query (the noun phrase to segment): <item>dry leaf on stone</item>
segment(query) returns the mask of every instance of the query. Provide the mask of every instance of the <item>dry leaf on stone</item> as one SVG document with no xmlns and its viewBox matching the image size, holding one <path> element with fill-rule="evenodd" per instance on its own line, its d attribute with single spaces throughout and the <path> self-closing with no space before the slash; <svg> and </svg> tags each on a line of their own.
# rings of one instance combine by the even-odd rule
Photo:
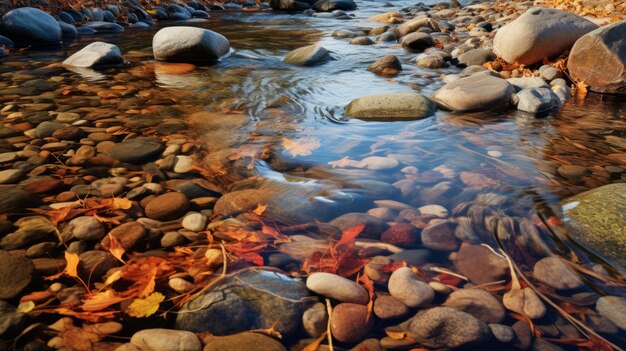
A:
<svg viewBox="0 0 626 351">
<path fill-rule="evenodd" d="M 309 137 L 305 138 L 293 139 L 283 138 L 282 145 L 293 157 L 300 156 L 307 156 L 311 155 L 313 150 L 320 148 L 320 141 L 316 138 Z"/>
<path fill-rule="evenodd" d="M 152 315 L 158 310 L 160 303 L 164 300 L 165 296 L 158 292 L 151 293 L 151 295 L 144 299 L 136 299 L 130 304 L 126 310 L 127 314 L 133 317 L 139 318 L 143 318 L 148 317 Z"/>
<path fill-rule="evenodd" d="M 108 290 L 91 295 L 88 299 L 83 301 L 83 305 L 80 307 L 84 311 L 100 311 L 120 302 L 127 300 L 127 298 L 121 297 L 113 290 Z"/>
</svg>

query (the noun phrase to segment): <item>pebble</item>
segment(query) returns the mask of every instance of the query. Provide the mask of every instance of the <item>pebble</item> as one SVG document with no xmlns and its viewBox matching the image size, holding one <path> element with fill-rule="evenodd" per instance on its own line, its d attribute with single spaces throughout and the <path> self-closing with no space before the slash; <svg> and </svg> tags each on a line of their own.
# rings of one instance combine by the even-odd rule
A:
<svg viewBox="0 0 626 351">
<path fill-rule="evenodd" d="M 577 274 L 569 268 L 557 257 L 547 257 L 540 260 L 535 264 L 533 272 L 536 279 L 549 286 L 556 289 L 561 290 L 576 289 L 582 287 L 584 284 Z"/>
<path fill-rule="evenodd" d="M 626 330 L 626 298 L 622 297 L 614 296 L 603 296 L 598 299 L 596 303 L 596 310 L 604 317 L 613 323 L 622 330 Z"/>
<path fill-rule="evenodd" d="M 7 251 L 0 250 L 0 299 L 6 300 L 16 298 L 31 282 L 35 273 L 35 268 L 29 259 L 21 255 L 11 254 Z"/>
<path fill-rule="evenodd" d="M 331 316 L 331 332 L 334 338 L 339 341 L 344 343 L 353 344 L 362 340 L 370 331 L 374 324 L 374 319 L 370 316 L 368 319 L 368 307 L 364 305 L 348 303 L 341 303 L 334 307 Z"/>
<path fill-rule="evenodd" d="M 111 230 L 109 234 L 114 237 L 118 240 L 125 250 L 128 250 L 137 244 L 144 236 L 147 232 L 146 228 L 140 223 L 135 221 L 131 221 L 120 225 Z M 104 246 L 108 247 L 110 240 L 108 236 L 102 240 Z"/>
<path fill-rule="evenodd" d="M 202 346 L 200 340 L 194 333 L 186 331 L 166 329 L 144 329 L 133 334 L 130 343 L 137 347 L 143 351 L 172 351 L 176 350 L 195 351 L 202 351 Z"/>
<path fill-rule="evenodd" d="M 371 156 L 361 160 L 366 166 L 368 169 L 377 170 L 381 170 L 392 169 L 398 167 L 399 162 L 393 159 L 386 157 L 375 156 Z"/>
<path fill-rule="evenodd" d="M 489 324 L 492 333 L 496 339 L 500 342 L 505 343 L 509 343 L 513 341 L 515 337 L 515 333 L 511 327 L 501 324 Z"/>
<path fill-rule="evenodd" d="M 382 268 L 392 263 L 392 262 L 388 257 L 384 256 L 375 256 L 365 265 L 364 269 L 364 273 L 373 281 L 377 283 L 384 284 L 389 280 L 390 273 L 382 270 Z"/>
<path fill-rule="evenodd" d="M 429 226 L 422 230 L 421 235 L 421 241 L 423 246 L 431 250 L 446 251 L 454 251 L 459 247 L 460 243 L 455 234 L 455 230 L 456 224 L 451 221 L 443 221 Z"/>
<path fill-rule="evenodd" d="M 426 283 L 421 280 L 409 267 L 402 267 L 393 272 L 389 279 L 388 286 L 389 294 L 409 307 L 417 307 L 426 305 L 433 301 L 435 294 L 434 290 Z"/>
<path fill-rule="evenodd" d="M 176 192 L 170 192 L 159 196 L 150 201 L 145 208 L 146 216 L 153 219 L 165 221 L 178 219 L 188 212 L 190 204 L 188 199 L 184 194 Z"/>
<path fill-rule="evenodd" d="M 492 337 L 491 330 L 488 325 L 469 314 L 455 309 L 444 307 L 436 307 L 417 314 L 410 323 L 410 331 L 413 338 L 423 346 L 430 348 L 448 348 L 452 349 L 486 342 Z"/>
<path fill-rule="evenodd" d="M 505 259 L 496 255 L 489 249 L 480 245 L 465 245 L 459 250 L 454 261 L 455 266 L 460 274 L 465 275 L 473 284 L 480 285 L 505 279 L 507 278 L 509 270 L 508 264 Z"/>
<path fill-rule="evenodd" d="M 325 304 L 318 302 L 311 307 L 305 311 L 302 318 L 303 324 L 304 329 L 310 337 L 316 338 L 326 332 L 328 320 L 328 317 Z"/>
<path fill-rule="evenodd" d="M 335 274 L 321 272 L 317 272 L 310 275 L 307 279 L 306 285 L 308 289 L 320 295 L 339 301 L 366 305 L 369 301 L 369 294 L 366 289 L 355 282 Z"/>
<path fill-rule="evenodd" d="M 0 171 L 0 184 L 5 184 L 14 183 L 18 181 L 23 174 L 22 170 L 18 169 L 8 169 L 6 170 Z"/>
<path fill-rule="evenodd" d="M 476 288 L 470 289 L 460 289 L 451 293 L 443 305 L 443 306 L 453 308 L 470 314 L 486 323 L 499 323 L 506 317 L 506 311 L 501 302 L 488 292 L 482 289 Z"/>
<path fill-rule="evenodd" d="M 445 207 L 438 205 L 428 205 L 420 207 L 419 206 L 418 210 L 421 214 L 426 215 L 433 215 L 442 218 L 444 218 L 448 216 L 448 211 Z"/>
<path fill-rule="evenodd" d="M 375 315 L 379 318 L 384 320 L 401 318 L 405 316 L 409 313 L 409 308 L 403 303 L 393 297 L 389 295 L 379 295 L 375 300 L 373 310 Z"/>
<path fill-rule="evenodd" d="M 99 240 L 103 238 L 106 234 L 106 226 L 101 222 L 92 216 L 83 216 L 73 219 L 69 224 L 73 237 L 79 240 L 84 240 L 88 241 L 95 240 Z"/>
<path fill-rule="evenodd" d="M 384 242 L 402 247 L 416 247 L 419 243 L 419 229 L 412 224 L 402 223 L 392 226 L 384 232 L 382 234 L 380 239 Z"/>
<path fill-rule="evenodd" d="M 517 348 L 522 350 L 526 350 L 532 345 L 533 341 L 533 336 L 532 331 L 528 323 L 523 321 L 516 321 L 511 327 L 514 331 L 516 336 L 516 340 L 513 345 Z"/>
<path fill-rule="evenodd" d="M 12 162 L 13 161 L 17 158 L 17 153 L 13 152 L 7 152 L 3 153 L 0 153 L 0 163 Z"/>
<path fill-rule="evenodd" d="M 200 213 L 191 213 L 186 215 L 182 221 L 182 225 L 185 229 L 196 232 L 205 230 L 207 225 L 208 217 Z"/>
<path fill-rule="evenodd" d="M 180 155 L 182 156 L 175 156 L 175 160 L 174 164 L 173 171 L 177 173 L 187 173 L 194 169 L 194 162 L 192 158 L 188 156 Z"/>
<path fill-rule="evenodd" d="M 173 289 L 175 291 L 182 294 L 186 293 L 190 291 L 194 288 L 194 285 L 186 280 L 185 280 L 181 278 L 173 278 L 168 281 L 168 283 L 169 287 Z"/>
<path fill-rule="evenodd" d="M 586 167 L 574 165 L 561 165 L 557 170 L 559 174 L 560 175 L 565 178 L 569 179 L 573 179 L 578 178 L 582 176 L 587 175 L 591 173 Z"/>
<path fill-rule="evenodd" d="M 376 239 L 380 238 L 380 235 L 389 227 L 387 223 L 379 218 L 374 217 L 363 213 L 347 213 L 336 218 L 329 222 L 329 224 L 340 229 L 342 231 L 362 224 L 366 225 L 359 235 L 360 238 Z"/>
<path fill-rule="evenodd" d="M 486 153 L 489 155 L 489 156 L 499 158 L 503 156 L 502 152 L 495 150 L 491 150 Z"/>
<path fill-rule="evenodd" d="M 235 351 L 252 350 L 275 351 L 288 351 L 281 343 L 274 339 L 261 333 L 246 332 L 220 337 L 210 337 L 206 342 L 203 351 Z M 176 349 L 176 351 L 184 349 Z"/>
</svg>

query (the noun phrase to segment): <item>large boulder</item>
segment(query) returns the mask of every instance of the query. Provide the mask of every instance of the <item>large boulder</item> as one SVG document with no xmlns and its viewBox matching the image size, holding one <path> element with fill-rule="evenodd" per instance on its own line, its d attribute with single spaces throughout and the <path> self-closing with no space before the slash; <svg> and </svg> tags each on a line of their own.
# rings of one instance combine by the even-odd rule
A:
<svg viewBox="0 0 626 351">
<path fill-rule="evenodd" d="M 614 261 L 626 269 L 626 257 L 624 253 L 626 249 L 626 183 L 615 183 L 584 192 L 563 200 L 562 205 L 565 217 L 565 224 L 571 237 L 585 245 L 589 249 Z"/>
<path fill-rule="evenodd" d="M 394 94 L 383 94 L 366 96 L 355 99 L 345 108 L 345 115 L 362 119 L 377 120 L 393 120 L 420 119 L 432 115 L 436 110 L 435 104 L 427 98 L 420 94 L 414 93 L 398 93 Z"/>
<path fill-rule="evenodd" d="M 583 81 L 589 85 L 590 90 L 605 93 L 626 94 L 626 19 L 597 29 L 578 39 L 572 48 L 568 60 L 568 68 L 570 75 L 574 80 Z"/>
<path fill-rule="evenodd" d="M 305 66 L 313 66 L 317 65 L 322 64 L 332 59 L 329 51 L 322 47 L 313 45 L 302 47 L 294 50 L 288 53 L 285 57 L 283 61 L 288 63 Z"/>
<path fill-rule="evenodd" d="M 153 48 L 154 56 L 157 60 L 187 62 L 213 62 L 225 55 L 230 51 L 230 45 L 228 40 L 220 34 L 209 30 L 201 28 L 182 26 L 164 28 L 158 31 L 153 38 Z"/>
<path fill-rule="evenodd" d="M 470 76 L 455 80 L 445 85 L 433 94 L 432 99 L 440 106 L 446 109 L 459 112 L 466 111 L 495 109 L 504 107 L 509 105 L 512 96 L 516 90 L 506 80 L 495 77 L 487 73 L 478 73 Z"/>
<path fill-rule="evenodd" d="M 561 10 L 536 7 L 530 9 L 513 21 L 498 30 L 494 38 L 493 49 L 495 54 L 509 63 L 517 62 L 521 64 L 528 65 L 539 62 L 546 58 L 555 57 L 567 50 L 582 36 L 597 28 L 595 24 L 574 14 Z"/>
<path fill-rule="evenodd" d="M 177 316 L 175 328 L 195 332 L 209 332 L 214 335 L 226 335 L 256 329 L 270 328 L 276 322 L 275 329 L 285 336 L 292 335 L 299 329 L 303 313 L 312 302 L 305 284 L 301 281 L 276 272 L 256 269 L 248 269 L 229 276 L 220 284 L 185 304 Z"/>
<path fill-rule="evenodd" d="M 93 67 L 104 67 L 117 65 L 125 63 L 118 46 L 112 44 L 101 42 L 95 42 L 88 45 L 68 58 L 62 63 L 65 65 L 84 68 Z"/>
<path fill-rule="evenodd" d="M 2 33 L 10 38 L 19 45 L 52 45 L 59 44 L 62 39 L 62 32 L 59 23 L 50 15 L 45 12 L 35 8 L 26 7 L 11 10 L 2 17 L 2 24 L 1 29 Z"/>
<path fill-rule="evenodd" d="M 351 10 L 355 10 L 357 7 L 356 3 L 352 0 L 320 0 L 313 4 L 313 9 L 319 12 L 331 12 L 337 10 L 341 10 L 346 11 Z"/>
</svg>

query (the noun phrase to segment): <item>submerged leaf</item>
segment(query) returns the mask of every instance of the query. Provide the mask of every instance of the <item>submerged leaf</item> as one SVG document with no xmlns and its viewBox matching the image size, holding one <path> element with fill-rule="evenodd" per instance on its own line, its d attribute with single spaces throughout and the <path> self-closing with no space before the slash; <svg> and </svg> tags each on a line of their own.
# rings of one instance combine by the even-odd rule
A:
<svg viewBox="0 0 626 351">
<path fill-rule="evenodd" d="M 144 299 L 136 299 L 130 304 L 126 310 L 127 314 L 133 317 L 139 318 L 143 318 L 148 317 L 154 314 L 158 309 L 160 304 L 165 298 L 165 296 L 158 292 L 151 293 L 151 295 Z"/>
<path fill-rule="evenodd" d="M 312 151 L 320 147 L 320 142 L 317 138 L 313 138 L 301 138 L 292 140 L 287 138 L 283 138 L 282 145 L 293 157 L 300 156 L 308 156 L 312 154 Z"/>
</svg>

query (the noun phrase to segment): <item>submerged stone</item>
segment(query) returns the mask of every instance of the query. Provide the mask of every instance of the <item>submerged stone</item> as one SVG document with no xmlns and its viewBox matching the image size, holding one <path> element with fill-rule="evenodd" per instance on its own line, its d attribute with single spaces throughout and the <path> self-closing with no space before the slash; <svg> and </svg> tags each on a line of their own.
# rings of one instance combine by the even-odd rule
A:
<svg viewBox="0 0 626 351">
<path fill-rule="evenodd" d="M 352 117 L 363 119 L 380 120 L 392 120 L 397 119 L 401 120 L 410 119 L 418 119 L 430 116 L 436 111 L 436 107 L 434 103 L 427 98 L 420 94 L 414 93 L 399 93 L 395 94 L 386 94 L 372 95 L 358 98 L 352 101 L 345 109 L 345 115 Z"/>
</svg>

